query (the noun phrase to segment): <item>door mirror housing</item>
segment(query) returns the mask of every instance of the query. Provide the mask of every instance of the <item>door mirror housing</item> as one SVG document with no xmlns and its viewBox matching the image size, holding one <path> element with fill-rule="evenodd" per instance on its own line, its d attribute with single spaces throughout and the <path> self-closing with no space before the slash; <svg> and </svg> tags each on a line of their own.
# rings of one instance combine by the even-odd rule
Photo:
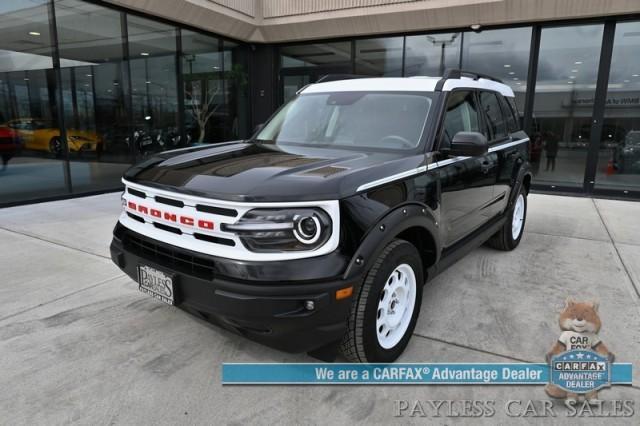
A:
<svg viewBox="0 0 640 426">
<path fill-rule="evenodd" d="M 448 154 L 454 156 L 468 156 L 468 157 L 485 155 L 488 151 L 489 144 L 487 138 L 482 134 L 478 132 L 466 132 L 462 131 L 455 134 L 448 150 Z"/>
</svg>

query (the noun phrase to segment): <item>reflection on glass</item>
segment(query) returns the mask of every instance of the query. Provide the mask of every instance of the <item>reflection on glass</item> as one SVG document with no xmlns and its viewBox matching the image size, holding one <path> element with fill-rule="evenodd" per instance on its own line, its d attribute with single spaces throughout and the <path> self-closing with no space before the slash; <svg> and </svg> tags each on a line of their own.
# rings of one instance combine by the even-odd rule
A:
<svg viewBox="0 0 640 426">
<path fill-rule="evenodd" d="M 184 117 L 186 136 L 184 145 L 196 143 L 208 143 L 234 139 L 246 136 L 246 115 L 242 112 L 248 107 L 246 101 L 248 80 L 244 49 L 236 43 L 228 42 L 192 31 L 184 30 L 182 34 L 182 65 L 184 85 L 185 113 Z"/>
<path fill-rule="evenodd" d="M 116 187 L 120 176 L 132 161 L 131 152 L 126 142 L 129 133 L 128 115 L 125 109 L 126 88 L 121 37 L 121 14 L 116 11 L 78 0 L 56 0 L 57 26 L 62 72 L 64 110 L 72 180 L 74 192 Z"/>
<path fill-rule="evenodd" d="M 596 174 L 595 188 L 619 189 L 624 191 L 635 190 L 640 190 L 640 21 L 632 22 L 618 23 L 616 27 L 603 126 L 603 131 L 599 141 L 600 146 Z"/>
<path fill-rule="evenodd" d="M 591 121 L 603 30 L 603 25 L 584 25 L 567 27 L 547 28 L 542 29 L 533 117 L 534 121 L 530 158 L 535 175 L 535 182 L 544 184 L 581 187 L 583 183 L 591 126 Z"/>
<path fill-rule="evenodd" d="M 460 54 L 460 47 L 461 33 L 444 33 L 439 34 L 410 36 L 406 37 L 405 56 L 405 65 L 404 76 L 442 76 L 446 68 L 459 68 Z"/>
<path fill-rule="evenodd" d="M 356 74 L 378 76 L 402 76 L 403 37 L 395 37 L 393 38 L 383 38 L 360 40 L 356 40 L 355 67 Z"/>
<path fill-rule="evenodd" d="M 0 156 L 2 160 L 0 167 L 0 203 L 16 201 L 59 194 L 66 192 L 63 167 L 63 162 L 59 160 L 61 145 L 56 104 L 57 88 L 52 59 L 52 44 L 49 28 L 47 0 L 34 0 L 29 2 L 0 2 Z"/>
<path fill-rule="evenodd" d="M 299 89 L 310 83 L 310 75 L 298 75 L 288 76 L 288 75 L 283 77 L 283 89 L 284 91 L 283 95 L 284 99 L 284 103 L 288 102 L 292 98 L 294 97 Z"/>
<path fill-rule="evenodd" d="M 462 59 L 462 68 L 492 76 L 500 79 L 512 88 L 516 97 L 516 103 L 521 114 L 524 110 L 524 101 L 528 71 L 530 51 L 531 35 L 532 31 L 530 27 L 483 31 L 478 33 L 474 32 L 465 32 L 464 37 Z"/>
<path fill-rule="evenodd" d="M 185 30 L 182 34 L 182 64 L 184 84 L 186 144 L 193 142 L 200 143 L 222 140 L 221 134 L 223 129 L 225 96 L 224 91 L 224 56 L 220 49 L 220 39 Z"/>
<path fill-rule="evenodd" d="M 135 16 L 129 15 L 127 19 L 128 27 L 133 114 L 132 118 L 134 129 L 127 143 L 132 147 L 137 156 L 145 156 L 152 153 L 173 148 L 180 145 L 178 122 L 178 111 L 176 69 L 176 31 L 174 27 Z"/>
<path fill-rule="evenodd" d="M 351 60 L 351 42 L 335 42 L 333 43 L 317 43 L 301 45 L 285 46 L 280 48 L 281 68 L 313 67 L 320 66 L 340 66 L 349 65 Z"/>
<path fill-rule="evenodd" d="M 225 122 L 223 125 L 223 132 L 219 135 L 215 135 L 211 141 L 247 138 L 249 135 L 249 118 L 248 114 L 249 108 L 248 92 L 249 86 L 247 47 L 230 41 L 223 41 L 223 47 L 225 94 L 226 110 L 228 111 Z"/>
</svg>

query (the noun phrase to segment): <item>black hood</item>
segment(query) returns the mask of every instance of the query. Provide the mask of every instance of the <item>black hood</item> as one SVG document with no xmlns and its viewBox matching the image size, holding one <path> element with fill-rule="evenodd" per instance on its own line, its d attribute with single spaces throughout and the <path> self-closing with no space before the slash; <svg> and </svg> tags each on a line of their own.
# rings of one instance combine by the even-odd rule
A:
<svg viewBox="0 0 640 426">
<path fill-rule="evenodd" d="M 225 143 L 159 154 L 129 169 L 124 176 L 126 180 L 163 189 L 223 200 L 236 201 L 302 201 L 340 199 L 354 194 L 360 185 L 418 167 L 424 163 L 424 155 L 381 152 L 362 152 L 349 150 L 240 142 Z"/>
</svg>

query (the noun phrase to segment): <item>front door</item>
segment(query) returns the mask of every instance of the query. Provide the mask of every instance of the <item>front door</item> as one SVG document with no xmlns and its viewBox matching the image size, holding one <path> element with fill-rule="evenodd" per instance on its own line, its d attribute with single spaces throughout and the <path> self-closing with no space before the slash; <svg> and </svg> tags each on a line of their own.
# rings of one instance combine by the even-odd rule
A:
<svg viewBox="0 0 640 426">
<path fill-rule="evenodd" d="M 457 157 L 443 154 L 442 150 L 448 146 L 456 133 L 463 131 L 485 133 L 475 91 L 460 90 L 451 92 L 448 97 L 445 115 L 441 130 L 438 151 L 436 155 L 441 192 L 441 226 L 445 247 L 449 247 L 487 222 L 493 215 L 490 207 L 493 196 L 493 189 L 497 176 L 497 153 L 490 153 L 475 157 Z"/>
</svg>

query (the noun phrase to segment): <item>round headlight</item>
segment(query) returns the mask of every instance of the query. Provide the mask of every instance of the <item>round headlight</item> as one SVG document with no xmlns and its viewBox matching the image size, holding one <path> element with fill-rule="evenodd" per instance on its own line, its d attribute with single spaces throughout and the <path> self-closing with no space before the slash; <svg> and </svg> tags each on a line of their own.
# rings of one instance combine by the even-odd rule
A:
<svg viewBox="0 0 640 426">
<path fill-rule="evenodd" d="M 293 218 L 295 223 L 294 234 L 297 240 L 304 244 L 313 244 L 320 238 L 321 232 L 321 228 L 319 220 L 316 216 L 297 216 Z"/>
</svg>

